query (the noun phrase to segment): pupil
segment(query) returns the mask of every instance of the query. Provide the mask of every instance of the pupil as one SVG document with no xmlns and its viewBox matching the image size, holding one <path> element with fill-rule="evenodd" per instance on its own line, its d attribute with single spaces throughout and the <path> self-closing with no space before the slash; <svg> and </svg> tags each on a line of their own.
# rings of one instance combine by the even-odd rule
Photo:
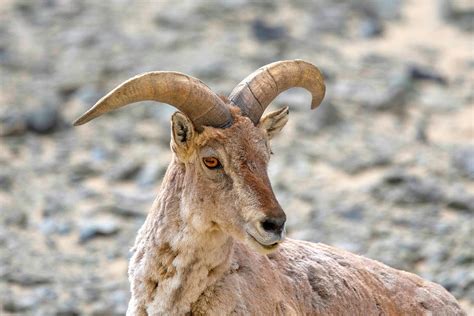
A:
<svg viewBox="0 0 474 316">
<path fill-rule="evenodd" d="M 212 167 L 217 166 L 218 162 L 217 159 L 213 158 L 209 158 L 205 159 L 206 164 Z"/>
<path fill-rule="evenodd" d="M 202 160 L 206 167 L 207 167 L 210 169 L 221 169 L 222 167 L 221 163 L 220 162 L 217 158 L 213 157 L 206 157 L 202 158 Z"/>
</svg>

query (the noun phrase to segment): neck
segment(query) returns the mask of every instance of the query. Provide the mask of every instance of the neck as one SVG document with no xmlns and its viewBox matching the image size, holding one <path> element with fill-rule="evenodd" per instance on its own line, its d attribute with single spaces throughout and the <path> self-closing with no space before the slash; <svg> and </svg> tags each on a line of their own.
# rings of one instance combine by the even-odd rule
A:
<svg viewBox="0 0 474 316">
<path fill-rule="evenodd" d="M 228 271 L 233 249 L 233 239 L 215 228 L 203 231 L 195 230 L 188 222 L 190 213 L 199 214 L 199 210 L 182 210 L 182 195 L 185 190 L 184 185 L 185 172 L 184 167 L 175 160 L 170 165 L 164 178 L 160 192 L 146 221 L 139 233 L 136 243 L 136 253 L 132 261 L 145 260 L 135 264 L 144 268 L 143 275 L 148 278 L 143 284 L 150 284 L 150 288 L 144 296 L 148 296 L 146 307 L 156 312 L 167 314 L 183 314 L 190 311 L 191 304 L 195 302 L 204 291 L 208 287 L 214 283 Z M 139 251 L 143 252 L 141 257 Z"/>
</svg>

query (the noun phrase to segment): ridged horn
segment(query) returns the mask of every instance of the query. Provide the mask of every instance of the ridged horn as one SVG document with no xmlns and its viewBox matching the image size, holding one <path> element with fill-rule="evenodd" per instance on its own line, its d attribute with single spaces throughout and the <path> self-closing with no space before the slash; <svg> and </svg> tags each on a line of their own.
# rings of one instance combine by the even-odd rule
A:
<svg viewBox="0 0 474 316">
<path fill-rule="evenodd" d="M 197 131 L 201 131 L 203 126 L 211 126 L 221 128 L 229 127 L 232 123 L 232 118 L 229 110 L 223 101 L 201 81 L 193 77 L 177 72 L 157 71 L 142 74 L 134 77 L 122 83 L 102 98 L 91 108 L 74 122 L 74 125 L 81 125 L 101 115 L 131 103 L 148 100 L 156 101 L 170 104 L 186 114 L 191 119 Z"/>
<path fill-rule="evenodd" d="M 307 89 L 312 95 L 311 109 L 316 108 L 321 102 L 325 94 L 325 88 L 324 79 L 318 68 L 312 64 L 301 60 L 286 60 L 272 63 L 262 67 L 248 76 L 237 85 L 231 93 L 229 98 L 232 103 L 240 108 L 244 115 L 248 116 L 252 120 L 254 124 L 258 123 L 263 113 L 267 107 L 279 94 L 288 89 L 295 87 L 301 87 Z"/>
</svg>

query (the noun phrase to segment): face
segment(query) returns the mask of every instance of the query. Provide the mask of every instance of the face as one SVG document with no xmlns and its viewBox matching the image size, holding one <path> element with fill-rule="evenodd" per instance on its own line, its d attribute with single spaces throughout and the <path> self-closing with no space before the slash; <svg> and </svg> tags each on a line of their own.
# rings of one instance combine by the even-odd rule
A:
<svg viewBox="0 0 474 316">
<path fill-rule="evenodd" d="M 267 173 L 267 168 L 271 153 L 269 141 L 272 135 L 269 131 L 267 124 L 260 124 L 256 126 L 247 118 L 234 113 L 234 123 L 230 128 L 224 129 L 207 128 L 200 134 L 193 133 L 185 137 L 188 144 L 184 146 L 180 142 L 183 138 L 181 133 L 173 127 L 173 149 L 178 157 L 185 166 L 185 180 L 187 192 L 183 192 L 183 200 L 186 216 L 195 229 L 202 231 L 218 231 L 226 233 L 246 243 L 258 251 L 265 253 L 274 250 L 284 238 L 284 228 L 286 217 L 274 195 Z M 180 126 L 174 117 L 173 125 Z M 262 122 L 272 114 L 271 112 Z"/>
</svg>

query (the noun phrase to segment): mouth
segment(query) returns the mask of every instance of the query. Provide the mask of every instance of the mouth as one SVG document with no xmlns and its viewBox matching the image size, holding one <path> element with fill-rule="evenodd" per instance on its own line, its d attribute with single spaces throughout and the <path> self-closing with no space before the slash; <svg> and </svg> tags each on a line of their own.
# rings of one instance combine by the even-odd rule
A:
<svg viewBox="0 0 474 316">
<path fill-rule="evenodd" d="M 264 253 L 267 253 L 272 251 L 276 249 L 279 245 L 279 244 L 282 240 L 269 244 L 265 244 L 261 242 L 251 234 L 248 231 L 247 234 L 252 245 L 256 246 L 257 250 L 263 250 Z"/>
</svg>

